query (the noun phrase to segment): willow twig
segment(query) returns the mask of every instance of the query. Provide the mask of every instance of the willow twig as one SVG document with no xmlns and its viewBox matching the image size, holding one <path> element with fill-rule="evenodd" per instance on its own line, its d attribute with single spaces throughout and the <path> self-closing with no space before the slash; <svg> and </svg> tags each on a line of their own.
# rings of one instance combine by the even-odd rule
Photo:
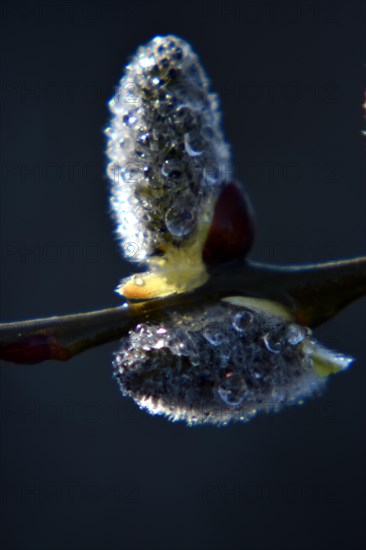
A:
<svg viewBox="0 0 366 550">
<path fill-rule="evenodd" d="M 190 292 L 113 308 L 65 316 L 60 316 L 0 324 L 0 359 L 16 363 L 33 364 L 49 359 L 67 360 L 83 351 L 120 338 L 143 319 L 152 319 L 160 312 L 170 309 L 186 308 L 219 299 L 226 296 L 242 295 L 270 299 L 285 305 L 292 313 L 295 320 L 299 323 L 313 327 L 325 322 L 354 300 L 366 294 L 366 256 L 352 259 L 324 263 L 293 266 L 283 266 L 251 262 L 229 263 L 212 271 L 208 281 L 202 286 Z"/>
</svg>

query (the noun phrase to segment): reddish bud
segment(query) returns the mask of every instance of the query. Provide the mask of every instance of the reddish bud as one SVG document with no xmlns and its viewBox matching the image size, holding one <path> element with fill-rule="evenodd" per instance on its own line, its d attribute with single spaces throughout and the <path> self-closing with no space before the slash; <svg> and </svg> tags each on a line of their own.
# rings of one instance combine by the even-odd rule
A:
<svg viewBox="0 0 366 550">
<path fill-rule="evenodd" d="M 204 262 L 208 265 L 215 265 L 238 259 L 244 259 L 248 253 L 252 245 L 254 238 L 254 214 L 248 197 L 236 182 L 228 182 L 222 190 L 217 200 L 211 225 L 205 245 L 202 253 Z"/>
</svg>

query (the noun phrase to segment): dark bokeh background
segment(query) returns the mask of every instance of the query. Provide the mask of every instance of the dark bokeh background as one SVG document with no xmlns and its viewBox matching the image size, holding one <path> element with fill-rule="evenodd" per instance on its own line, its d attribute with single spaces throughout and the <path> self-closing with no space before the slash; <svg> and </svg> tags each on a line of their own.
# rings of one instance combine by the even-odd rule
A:
<svg viewBox="0 0 366 550">
<path fill-rule="evenodd" d="M 258 230 L 252 257 L 275 262 L 315 261 L 365 254 L 365 145 L 362 137 L 365 48 L 365 5 L 362 1 L 248 2 L 198 0 L 189 2 L 135 0 L 127 2 L 5 3 L 1 9 L 1 320 L 12 320 L 89 310 L 119 304 L 113 289 L 130 268 L 119 256 L 108 212 L 108 186 L 104 176 L 105 165 L 103 129 L 108 121 L 107 102 L 130 54 L 156 34 L 175 33 L 188 40 L 199 53 L 215 89 L 221 93 L 225 131 L 232 146 L 239 178 L 247 184 L 256 207 Z M 358 358 L 350 371 L 332 379 L 324 396 L 296 409 L 221 429 L 210 427 L 191 428 L 147 415 L 121 396 L 111 376 L 111 357 L 117 343 L 87 352 L 68 363 L 49 362 L 31 368 L 1 364 L 0 547 L 5 550 L 234 549 L 263 550 L 360 549 L 365 535 L 365 302 L 361 300 L 317 332 L 322 341 Z"/>
</svg>

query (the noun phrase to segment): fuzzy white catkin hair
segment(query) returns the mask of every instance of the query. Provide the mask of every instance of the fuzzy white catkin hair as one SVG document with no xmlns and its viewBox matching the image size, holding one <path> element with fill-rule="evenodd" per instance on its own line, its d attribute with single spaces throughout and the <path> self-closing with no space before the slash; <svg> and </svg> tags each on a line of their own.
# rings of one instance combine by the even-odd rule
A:
<svg viewBox="0 0 366 550">
<path fill-rule="evenodd" d="M 124 250 L 131 260 L 142 261 L 153 256 L 164 256 L 169 247 L 181 247 L 195 240 L 203 224 L 209 225 L 215 200 L 231 168 L 229 148 L 221 131 L 217 96 L 210 92 L 208 79 L 197 57 L 188 43 L 174 36 L 158 36 L 139 49 L 126 68 L 125 73 L 110 104 L 112 115 L 110 125 L 107 129 L 109 163 L 107 171 L 112 186 L 111 205 L 117 225 L 116 231 Z"/>
</svg>

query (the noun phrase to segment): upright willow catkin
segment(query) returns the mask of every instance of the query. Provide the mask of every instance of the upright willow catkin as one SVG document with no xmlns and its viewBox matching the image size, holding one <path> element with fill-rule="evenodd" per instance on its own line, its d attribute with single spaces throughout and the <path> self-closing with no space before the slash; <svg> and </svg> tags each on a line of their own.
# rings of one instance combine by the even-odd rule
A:
<svg viewBox="0 0 366 550">
<path fill-rule="evenodd" d="M 110 104 L 112 114 L 111 123 L 107 129 L 108 143 L 107 153 L 110 160 L 107 171 L 112 186 L 111 205 L 116 224 L 116 231 L 123 248 L 128 251 L 133 242 L 135 252 L 131 260 L 148 263 L 150 268 L 161 270 L 167 265 L 190 264 L 194 270 L 203 271 L 199 266 L 202 247 L 210 225 L 216 199 L 231 171 L 230 149 L 224 139 L 220 124 L 220 115 L 217 96 L 210 91 L 208 78 L 189 44 L 174 36 L 155 38 L 145 46 L 140 47 L 128 65 Z"/>
</svg>

